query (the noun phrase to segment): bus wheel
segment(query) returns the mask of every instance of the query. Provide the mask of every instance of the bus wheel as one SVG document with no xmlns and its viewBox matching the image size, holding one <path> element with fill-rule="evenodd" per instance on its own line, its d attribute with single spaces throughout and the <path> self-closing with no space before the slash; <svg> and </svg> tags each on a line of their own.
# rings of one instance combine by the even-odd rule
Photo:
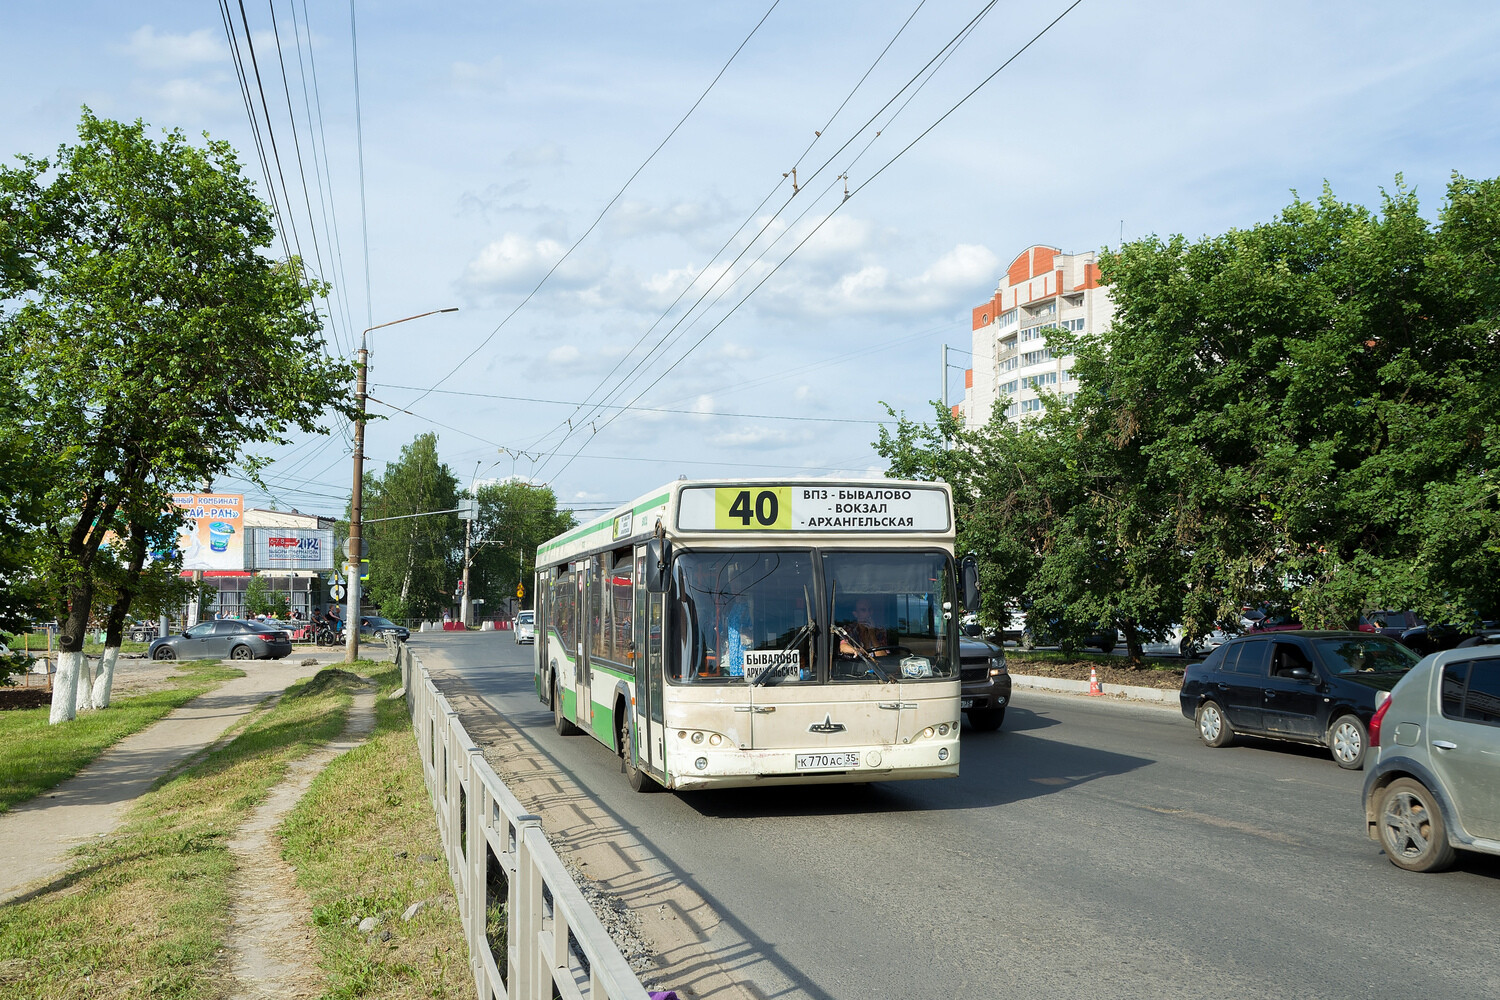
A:
<svg viewBox="0 0 1500 1000">
<path fill-rule="evenodd" d="M 652 777 L 634 764 L 631 744 L 629 720 L 622 702 L 617 708 L 616 717 L 617 743 L 622 763 L 622 768 L 633 791 L 645 793 L 655 791 L 660 787 Z"/>
<path fill-rule="evenodd" d="M 560 735 L 568 736 L 577 734 L 580 730 L 564 716 L 558 690 L 554 678 L 551 689 L 551 699 L 553 711 L 555 731 Z"/>
</svg>

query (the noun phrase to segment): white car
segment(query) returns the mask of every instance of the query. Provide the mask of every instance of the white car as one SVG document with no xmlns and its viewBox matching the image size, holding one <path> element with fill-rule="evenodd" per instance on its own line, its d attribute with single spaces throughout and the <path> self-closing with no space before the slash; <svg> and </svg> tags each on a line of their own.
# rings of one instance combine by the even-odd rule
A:
<svg viewBox="0 0 1500 1000">
<path fill-rule="evenodd" d="M 535 642 L 535 612 L 529 610 L 517 612 L 514 624 L 515 642 L 519 644 L 531 644 Z"/>
<path fill-rule="evenodd" d="M 1185 641 L 1181 625 L 1174 625 L 1161 642 L 1147 642 L 1143 644 L 1143 651 L 1146 655 L 1157 656 L 1180 656 L 1187 658 L 1204 655 L 1216 648 L 1233 635 L 1217 628 L 1189 646 Z"/>
</svg>

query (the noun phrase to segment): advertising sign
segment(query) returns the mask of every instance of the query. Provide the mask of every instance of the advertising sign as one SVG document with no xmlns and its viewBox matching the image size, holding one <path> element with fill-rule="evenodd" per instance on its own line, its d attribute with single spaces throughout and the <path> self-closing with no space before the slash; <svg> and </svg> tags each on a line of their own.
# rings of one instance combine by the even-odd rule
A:
<svg viewBox="0 0 1500 1000">
<path fill-rule="evenodd" d="M 251 527 L 247 529 L 248 539 L 246 570 L 300 570 L 327 571 L 335 569 L 335 549 L 333 529 L 318 529 L 275 527 Z"/>
<path fill-rule="evenodd" d="M 183 555 L 183 570 L 226 570 L 241 571 L 245 569 L 243 512 L 244 499 L 242 494 L 173 494 L 173 502 L 183 511 L 184 523 L 179 529 L 177 544 Z"/>
</svg>

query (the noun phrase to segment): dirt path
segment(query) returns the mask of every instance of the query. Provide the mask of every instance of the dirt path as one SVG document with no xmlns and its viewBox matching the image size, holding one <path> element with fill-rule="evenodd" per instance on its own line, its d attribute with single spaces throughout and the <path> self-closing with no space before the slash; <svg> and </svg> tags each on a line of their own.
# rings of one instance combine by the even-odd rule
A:
<svg viewBox="0 0 1500 1000">
<path fill-rule="evenodd" d="M 227 944 L 235 987 L 231 995 L 242 1000 L 315 997 L 322 993 L 323 973 L 319 966 L 310 904 L 296 883 L 295 870 L 280 857 L 280 844 L 273 832 L 309 788 L 315 777 L 335 758 L 362 743 L 374 728 L 375 691 L 373 685 L 356 693 L 350 719 L 339 739 L 291 765 L 287 776 L 247 820 L 229 845 L 239 867 L 240 881 L 232 905 L 232 922 Z"/>
</svg>

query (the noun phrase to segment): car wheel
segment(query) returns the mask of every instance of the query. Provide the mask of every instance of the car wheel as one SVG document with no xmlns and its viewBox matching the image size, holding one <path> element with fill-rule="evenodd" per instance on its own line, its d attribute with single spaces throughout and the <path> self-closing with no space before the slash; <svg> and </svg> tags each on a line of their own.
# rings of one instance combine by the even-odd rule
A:
<svg viewBox="0 0 1500 1000">
<path fill-rule="evenodd" d="M 1182 658 L 1186 659 L 1190 659 L 1197 655 L 1197 650 L 1195 644 L 1184 637 L 1179 644 L 1179 653 Z"/>
<path fill-rule="evenodd" d="M 163 645 L 153 652 L 153 658 L 157 660 L 175 660 L 177 657 L 174 649 L 168 645 Z"/>
<path fill-rule="evenodd" d="M 1401 778 L 1392 782 L 1381 795 L 1378 817 L 1379 838 L 1389 860 L 1400 869 L 1421 873 L 1440 871 L 1451 865 L 1456 853 L 1448 840 L 1441 812 L 1432 793 L 1421 783 L 1409 778 Z"/>
<path fill-rule="evenodd" d="M 1036 644 L 1035 636 L 1029 630 L 1025 630 L 1020 634 L 1019 645 L 1024 649 L 1029 650 L 1035 648 Z"/>
<path fill-rule="evenodd" d="M 557 733 L 564 736 L 575 735 L 581 731 L 563 715 L 559 693 L 554 679 L 552 687 L 552 694 L 551 698 L 554 718 L 554 728 Z"/>
<path fill-rule="evenodd" d="M 1115 647 L 1115 643 L 1101 643 L 1099 647 L 1100 651 L 1105 655 L 1109 655 Z"/>
<path fill-rule="evenodd" d="M 1200 737 L 1206 746 L 1213 748 L 1220 748 L 1230 743 L 1234 737 L 1234 733 L 1222 708 L 1216 701 L 1206 701 L 1197 708 L 1196 721 Z"/>
<path fill-rule="evenodd" d="M 1346 714 L 1335 720 L 1328 733 L 1328 745 L 1335 761 L 1342 768 L 1354 770 L 1362 769 L 1365 760 L 1368 738 L 1366 727 L 1355 716 Z"/>
<path fill-rule="evenodd" d="M 992 732 L 998 730 L 1002 726 L 1005 714 L 1005 707 L 995 709 L 971 710 L 967 712 L 967 717 L 971 727 L 975 730 L 981 732 Z"/>
<path fill-rule="evenodd" d="M 253 652 L 247 645 L 237 645 L 231 651 L 230 658 L 234 660 L 249 660 L 254 658 Z"/>
</svg>

